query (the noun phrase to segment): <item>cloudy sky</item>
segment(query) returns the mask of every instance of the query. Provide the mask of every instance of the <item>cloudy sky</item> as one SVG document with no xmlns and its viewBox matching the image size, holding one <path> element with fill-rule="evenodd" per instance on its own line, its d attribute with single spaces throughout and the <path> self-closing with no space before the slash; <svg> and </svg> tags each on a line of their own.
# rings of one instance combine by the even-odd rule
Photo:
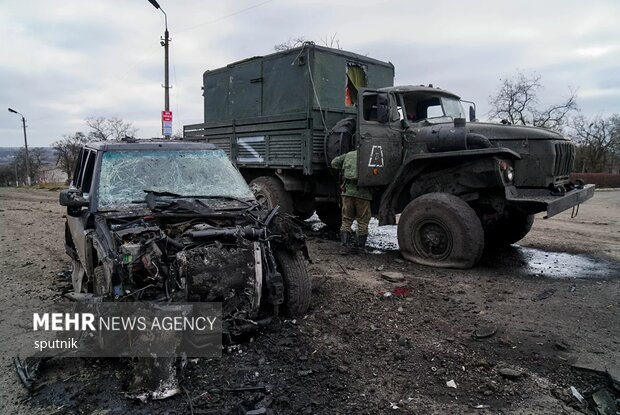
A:
<svg viewBox="0 0 620 415">
<path fill-rule="evenodd" d="M 300 36 L 318 42 L 335 34 L 342 48 L 394 63 L 396 70 L 396 84 L 432 83 L 476 102 L 482 119 L 488 108 L 488 97 L 496 90 L 500 78 L 512 75 L 518 69 L 541 74 L 544 89 L 541 93 L 542 104 L 561 100 L 571 87 L 578 88 L 578 102 L 585 116 L 620 114 L 620 0 L 457 1 L 303 0 L 238 0 L 220 1 L 158 0 L 168 15 L 171 38 L 171 108 L 175 115 L 174 130 L 180 130 L 184 124 L 201 122 L 202 107 L 201 86 L 203 72 L 247 57 L 271 53 L 275 44 Z M 0 113 L 0 146 L 21 146 L 23 141 L 19 117 L 6 111 L 6 107 L 13 107 L 27 118 L 29 144 L 36 146 L 48 145 L 66 133 L 87 130 L 83 120 L 88 117 L 119 117 L 139 128 L 138 137 L 151 137 L 160 135 L 160 112 L 163 108 L 163 49 L 158 42 L 164 26 L 163 15 L 145 0 L 4 0 L 0 8 L 0 101 L 4 107 Z"/>
</svg>

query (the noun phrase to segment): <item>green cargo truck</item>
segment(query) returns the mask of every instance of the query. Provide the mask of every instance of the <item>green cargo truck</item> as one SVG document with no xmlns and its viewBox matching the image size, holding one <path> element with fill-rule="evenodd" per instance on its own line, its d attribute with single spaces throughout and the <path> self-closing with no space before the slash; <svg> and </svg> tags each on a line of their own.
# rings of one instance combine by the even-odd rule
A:
<svg viewBox="0 0 620 415">
<path fill-rule="evenodd" d="M 333 157 L 358 148 L 359 185 L 371 188 L 374 192 L 373 209 L 381 224 L 394 224 L 399 212 L 398 237 L 401 252 L 406 259 L 426 265 L 465 268 L 473 266 L 481 257 L 485 244 L 496 246 L 513 243 L 523 238 L 531 228 L 534 214 L 546 210 L 548 218 L 593 197 L 594 186 L 568 181 L 575 154 L 574 145 L 561 134 L 538 128 L 476 122 L 475 105 L 468 105 L 469 123 L 458 95 L 431 86 L 393 86 L 394 68 L 392 64 L 356 54 L 306 43 L 301 47 L 261 57 L 255 57 L 203 73 L 204 123 L 184 126 L 184 140 L 208 141 L 226 152 L 256 193 L 258 199 L 268 205 L 280 205 L 282 210 L 307 218 L 315 211 L 324 222 L 335 227 L 339 224 L 339 176 L 328 166 Z"/>
</svg>

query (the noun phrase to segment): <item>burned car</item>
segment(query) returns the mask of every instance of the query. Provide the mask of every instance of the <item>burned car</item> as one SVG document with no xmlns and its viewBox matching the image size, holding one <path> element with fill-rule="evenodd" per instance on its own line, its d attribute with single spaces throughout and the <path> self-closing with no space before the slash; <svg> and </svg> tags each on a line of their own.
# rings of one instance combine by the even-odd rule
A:
<svg viewBox="0 0 620 415">
<path fill-rule="evenodd" d="M 71 187 L 60 194 L 60 204 L 67 207 L 66 226 L 66 251 L 73 263 L 72 282 L 76 298 L 87 295 L 108 301 L 148 301 L 221 302 L 224 321 L 230 333 L 242 332 L 246 327 L 256 327 L 281 311 L 291 315 L 304 314 L 309 306 L 311 289 L 303 255 L 306 251 L 303 234 L 290 218 L 278 214 L 278 208 L 267 210 L 259 204 L 238 170 L 231 164 L 225 152 L 209 144 L 146 140 L 142 141 L 87 143 L 80 152 Z"/>
</svg>

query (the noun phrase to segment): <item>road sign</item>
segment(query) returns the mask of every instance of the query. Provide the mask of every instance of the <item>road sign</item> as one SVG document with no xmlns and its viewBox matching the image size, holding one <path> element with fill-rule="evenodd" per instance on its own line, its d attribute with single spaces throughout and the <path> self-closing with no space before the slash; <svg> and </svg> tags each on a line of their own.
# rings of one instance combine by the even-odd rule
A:
<svg viewBox="0 0 620 415">
<path fill-rule="evenodd" d="M 162 122 L 172 122 L 173 120 L 173 118 L 172 111 L 162 111 Z"/>
<path fill-rule="evenodd" d="M 167 121 L 162 123 L 162 132 L 165 137 L 169 137 L 172 136 L 172 122 L 167 122 Z"/>
</svg>

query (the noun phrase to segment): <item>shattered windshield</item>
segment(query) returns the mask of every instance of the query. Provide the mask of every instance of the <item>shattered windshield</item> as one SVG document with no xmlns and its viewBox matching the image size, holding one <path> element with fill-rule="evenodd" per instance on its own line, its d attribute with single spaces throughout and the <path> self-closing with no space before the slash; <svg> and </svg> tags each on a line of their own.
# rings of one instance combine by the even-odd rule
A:
<svg viewBox="0 0 620 415">
<path fill-rule="evenodd" d="M 171 193 L 182 196 L 227 197 L 246 200 L 255 198 L 241 175 L 221 150 L 137 150 L 133 151 L 110 151 L 103 154 L 98 191 L 98 210 L 114 210 L 136 204 L 145 199 L 145 190 L 164 193 Z"/>
</svg>

